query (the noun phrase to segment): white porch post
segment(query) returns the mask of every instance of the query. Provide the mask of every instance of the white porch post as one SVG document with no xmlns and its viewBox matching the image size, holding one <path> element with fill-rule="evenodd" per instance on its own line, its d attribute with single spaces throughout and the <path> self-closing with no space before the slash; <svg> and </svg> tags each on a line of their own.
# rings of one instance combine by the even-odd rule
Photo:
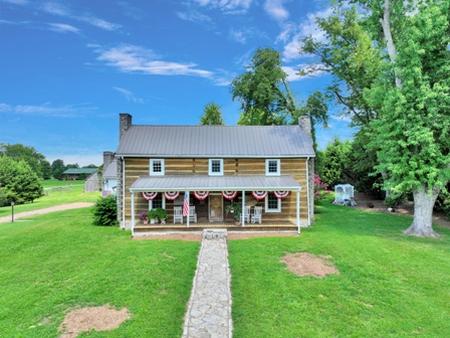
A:
<svg viewBox="0 0 450 338">
<path fill-rule="evenodd" d="M 191 226 L 190 225 L 190 216 L 189 218 L 190 210 L 190 193 L 191 192 L 187 191 L 184 193 L 187 194 L 187 198 L 189 210 L 189 212 L 187 216 L 187 227 Z"/>
<path fill-rule="evenodd" d="M 296 221 L 297 225 L 298 233 L 300 233 L 300 190 L 297 190 L 296 193 Z"/>
<path fill-rule="evenodd" d="M 135 199 L 134 192 L 131 192 L 131 228 L 132 234 L 134 237 L 135 220 Z"/>
<path fill-rule="evenodd" d="M 245 226 L 245 192 L 243 189 L 242 194 L 242 207 L 241 214 L 242 222 L 242 226 Z"/>
</svg>

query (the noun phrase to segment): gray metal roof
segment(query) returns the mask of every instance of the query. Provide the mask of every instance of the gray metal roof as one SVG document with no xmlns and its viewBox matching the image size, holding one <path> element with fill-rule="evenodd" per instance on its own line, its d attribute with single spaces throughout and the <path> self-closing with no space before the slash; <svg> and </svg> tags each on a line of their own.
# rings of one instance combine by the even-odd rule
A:
<svg viewBox="0 0 450 338">
<path fill-rule="evenodd" d="M 312 137 L 297 125 L 273 126 L 167 126 L 133 125 L 125 133 L 121 139 L 116 154 L 120 156 L 148 156 L 171 157 L 293 157 L 314 156 Z"/>
<path fill-rule="evenodd" d="M 103 171 L 103 177 L 106 178 L 117 178 L 117 161 L 115 158 Z"/>
<path fill-rule="evenodd" d="M 248 191 L 263 190 L 271 191 L 278 190 L 300 190 L 300 184 L 291 176 L 286 175 L 278 176 L 248 175 L 250 176 L 217 176 L 195 175 L 174 175 L 170 176 L 147 176 L 139 177 L 131 186 L 130 191 L 176 191 L 195 190 L 199 191 L 248 190 Z"/>
</svg>

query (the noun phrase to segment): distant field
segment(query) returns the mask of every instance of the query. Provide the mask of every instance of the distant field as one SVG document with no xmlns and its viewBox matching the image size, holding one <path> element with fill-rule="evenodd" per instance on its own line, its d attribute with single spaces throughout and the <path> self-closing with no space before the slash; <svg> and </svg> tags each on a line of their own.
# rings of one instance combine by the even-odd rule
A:
<svg viewBox="0 0 450 338">
<path fill-rule="evenodd" d="M 15 206 L 15 213 L 44 208 L 61 204 L 76 202 L 95 202 L 100 195 L 100 192 L 88 193 L 84 192 L 84 181 L 69 181 L 47 180 L 43 182 L 45 195 L 32 203 L 29 203 Z M 0 207 L 0 217 L 3 216 L 9 215 L 11 211 L 11 206 Z"/>
</svg>

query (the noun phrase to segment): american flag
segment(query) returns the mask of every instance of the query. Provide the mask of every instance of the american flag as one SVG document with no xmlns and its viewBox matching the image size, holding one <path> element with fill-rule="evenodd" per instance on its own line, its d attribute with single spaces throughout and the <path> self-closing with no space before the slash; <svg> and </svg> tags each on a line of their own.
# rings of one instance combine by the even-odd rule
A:
<svg viewBox="0 0 450 338">
<path fill-rule="evenodd" d="M 185 192 L 183 206 L 183 216 L 189 216 L 189 193 L 187 192 Z"/>
</svg>

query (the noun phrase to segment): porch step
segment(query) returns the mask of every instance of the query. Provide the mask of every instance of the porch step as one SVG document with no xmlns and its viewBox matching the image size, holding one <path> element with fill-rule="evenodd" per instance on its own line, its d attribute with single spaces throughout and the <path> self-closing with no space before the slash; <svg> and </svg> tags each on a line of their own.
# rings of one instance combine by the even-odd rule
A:
<svg viewBox="0 0 450 338">
<path fill-rule="evenodd" d="M 190 227 L 184 226 L 176 226 L 166 225 L 162 226 L 158 225 L 140 225 L 135 227 L 135 233 L 156 232 L 181 232 L 202 231 L 206 229 L 210 229 L 215 227 L 210 225 L 191 225 Z M 221 224 L 222 225 L 217 225 L 217 228 L 221 228 L 230 231 L 290 231 L 296 231 L 297 227 L 294 225 L 270 225 L 265 226 L 263 225 L 239 226 L 230 225 L 230 226 L 225 225 Z"/>
</svg>

